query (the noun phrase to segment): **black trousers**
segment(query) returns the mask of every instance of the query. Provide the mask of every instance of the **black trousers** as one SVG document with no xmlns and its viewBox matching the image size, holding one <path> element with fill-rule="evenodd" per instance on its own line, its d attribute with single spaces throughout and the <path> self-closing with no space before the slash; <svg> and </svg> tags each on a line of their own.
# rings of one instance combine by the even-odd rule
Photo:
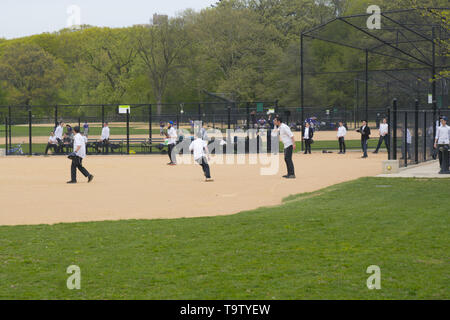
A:
<svg viewBox="0 0 450 320">
<path fill-rule="evenodd" d="M 290 175 L 295 175 L 294 165 L 292 159 L 293 150 L 293 146 L 292 145 L 284 149 L 284 158 L 286 163 L 287 169 L 287 174 Z"/>
<path fill-rule="evenodd" d="M 444 144 L 440 144 L 439 146 L 438 144 L 439 155 L 439 159 L 440 167 L 442 172 L 448 172 L 449 170 L 449 145 Z"/>
<path fill-rule="evenodd" d="M 339 147 L 341 154 L 342 152 L 344 153 L 346 152 L 346 148 L 345 139 L 344 137 L 339 137 Z"/>
<path fill-rule="evenodd" d="M 175 146 L 174 142 L 173 144 L 169 144 L 168 147 L 168 152 L 169 158 L 171 163 L 176 163 L 176 159 L 175 154 L 173 158 L 172 157 L 172 152 Z"/>
<path fill-rule="evenodd" d="M 204 174 L 207 179 L 209 179 L 211 178 L 210 173 L 210 168 L 206 157 L 202 157 L 202 158 L 196 160 L 201 166 L 203 170 Z"/>
<path fill-rule="evenodd" d="M 90 177 L 90 173 L 82 166 L 82 158 L 78 157 L 76 157 L 72 159 L 71 172 L 71 181 L 77 181 L 76 177 L 77 175 L 77 169 L 86 177 Z"/>
<path fill-rule="evenodd" d="M 58 144 L 55 151 L 57 153 L 62 153 L 64 152 L 63 147 L 64 149 L 64 144 L 62 140 L 58 138 L 57 137 L 57 142 Z"/>
<path fill-rule="evenodd" d="M 48 143 L 45 150 L 45 155 L 49 154 L 48 153 L 48 150 L 51 149 L 56 153 L 56 151 L 58 147 L 56 144 L 54 144 Z"/>
<path fill-rule="evenodd" d="M 362 138 L 361 143 L 362 150 L 363 152 L 363 156 L 366 157 L 367 157 L 368 143 L 368 139 Z"/>
<path fill-rule="evenodd" d="M 303 153 L 307 154 L 307 153 L 311 154 L 311 139 L 304 139 L 305 145 L 305 152 Z"/>
<path fill-rule="evenodd" d="M 379 139 L 378 144 L 376 148 L 375 152 L 379 152 L 377 151 L 379 150 L 381 146 L 383 141 L 384 141 L 385 145 L 388 151 L 389 149 L 389 136 L 387 135 L 383 136 L 380 136 Z"/>
<path fill-rule="evenodd" d="M 109 141 L 110 140 L 106 139 L 102 141 L 102 152 L 108 154 L 109 152 Z"/>
</svg>

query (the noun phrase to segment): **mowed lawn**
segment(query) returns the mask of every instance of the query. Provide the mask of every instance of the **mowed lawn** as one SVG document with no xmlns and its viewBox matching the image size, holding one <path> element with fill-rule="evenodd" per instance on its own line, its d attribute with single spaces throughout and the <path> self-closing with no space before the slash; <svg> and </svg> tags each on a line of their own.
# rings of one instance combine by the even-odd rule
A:
<svg viewBox="0 0 450 320">
<path fill-rule="evenodd" d="M 449 208 L 450 180 L 362 178 L 358 180 L 338 185 L 313 193 L 288 197 L 281 206 L 260 209 L 229 216 L 191 219 L 84 223 L 32 226 L 0 227 L 0 298 L 35 299 L 450 299 L 449 230 Z M 81 269 L 81 290 L 68 290 L 66 268 L 71 265 L 78 265 Z M 378 265 L 381 269 L 381 290 L 369 290 L 365 283 L 370 275 L 365 272 L 369 265 Z M 49 210 L 65 210 L 46 204 Z"/>
</svg>

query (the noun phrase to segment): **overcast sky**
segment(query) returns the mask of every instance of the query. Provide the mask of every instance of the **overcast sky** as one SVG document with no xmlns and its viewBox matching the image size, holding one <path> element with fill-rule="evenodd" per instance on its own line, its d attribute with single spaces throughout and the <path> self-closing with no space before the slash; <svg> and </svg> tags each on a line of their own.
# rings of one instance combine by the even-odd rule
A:
<svg viewBox="0 0 450 320">
<path fill-rule="evenodd" d="M 5 38 L 9 39 L 47 32 L 53 32 L 67 27 L 68 20 L 72 21 L 74 16 L 68 13 L 68 8 L 72 5 L 78 6 L 81 10 L 81 24 L 86 24 L 98 26 L 121 27 L 148 23 L 154 13 L 165 14 L 173 16 L 187 8 L 191 8 L 198 11 L 211 5 L 216 3 L 216 0 L 98 0 L 0 0 L 0 38 Z"/>
</svg>

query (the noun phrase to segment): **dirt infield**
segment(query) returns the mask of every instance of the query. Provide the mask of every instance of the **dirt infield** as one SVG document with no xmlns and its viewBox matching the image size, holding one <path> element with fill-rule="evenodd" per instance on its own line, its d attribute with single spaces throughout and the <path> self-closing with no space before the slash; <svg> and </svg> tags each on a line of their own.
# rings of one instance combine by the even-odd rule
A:
<svg viewBox="0 0 450 320">
<path fill-rule="evenodd" d="M 183 164 L 172 167 L 166 165 L 168 158 L 164 156 L 91 156 L 84 161 L 84 165 L 96 176 L 92 184 L 87 184 L 84 177 L 79 174 L 79 184 L 70 186 L 65 183 L 69 179 L 70 161 L 64 157 L 0 157 L 0 225 L 49 224 L 64 222 L 98 221 L 105 220 L 171 218 L 210 216 L 231 214 L 263 206 L 273 206 L 281 203 L 282 198 L 292 194 L 315 191 L 324 187 L 365 176 L 374 176 L 381 172 L 381 160 L 387 158 L 385 154 L 372 155 L 367 159 L 360 159 L 360 153 L 352 152 L 344 155 L 315 153 L 311 155 L 295 154 L 293 158 L 296 169 L 297 179 L 293 180 L 282 179 L 281 175 L 285 174 L 285 164 L 280 156 L 280 172 L 275 176 L 260 176 L 260 165 L 211 165 L 214 182 L 208 183 L 203 182 L 200 166 Z"/>
</svg>

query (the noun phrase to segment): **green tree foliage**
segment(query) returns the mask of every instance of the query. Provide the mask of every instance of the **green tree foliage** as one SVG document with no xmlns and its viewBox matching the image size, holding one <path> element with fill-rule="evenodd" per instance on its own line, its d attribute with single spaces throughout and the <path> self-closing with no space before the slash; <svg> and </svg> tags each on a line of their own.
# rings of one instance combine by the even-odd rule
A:
<svg viewBox="0 0 450 320">
<path fill-rule="evenodd" d="M 150 103 L 158 105 L 158 113 L 163 103 L 204 100 L 204 91 L 226 93 L 231 99 L 252 100 L 279 100 L 282 106 L 298 107 L 300 99 L 300 33 L 341 15 L 364 13 L 369 5 L 376 4 L 383 10 L 417 7 L 439 7 L 448 6 L 447 0 L 258 0 L 222 0 L 213 7 L 197 12 L 189 10 L 167 21 L 158 20 L 155 24 L 116 29 L 82 26 L 81 30 L 64 29 L 55 33 L 48 33 L 12 40 L 0 39 L 0 104 L 79 104 Z M 304 61 L 308 79 L 305 85 L 308 106 L 352 106 L 354 102 L 355 74 L 329 75 L 323 73 L 364 69 L 364 54 L 360 51 L 314 40 L 305 47 Z M 337 28 L 335 24 L 323 30 L 322 36 L 345 41 L 365 41 L 357 31 L 341 22 Z M 371 68 L 409 66 L 401 63 L 393 64 L 392 60 L 382 57 L 371 60 Z M 439 15 L 448 28 L 449 11 L 429 11 L 428 15 Z M 86 110 L 79 108 L 77 113 L 85 115 Z M 448 56 L 448 41 L 447 50 L 438 54 Z M 448 70 L 444 70 L 441 76 L 448 76 Z M 319 71 L 322 75 L 311 75 Z"/>
<path fill-rule="evenodd" d="M 135 43 L 140 60 L 143 72 L 147 75 L 157 103 L 157 113 L 161 113 L 161 104 L 171 76 L 179 74 L 179 70 L 185 66 L 187 48 L 190 44 L 184 24 L 183 18 L 176 18 L 167 21 L 163 21 L 155 25 L 133 28 Z"/>
<path fill-rule="evenodd" d="M 28 44 L 19 44 L 7 47 L 4 52 L 0 64 L 0 79 L 5 83 L 8 94 L 8 100 L 12 103 L 26 105 L 36 104 L 55 103 L 58 101 L 58 92 L 64 77 L 64 71 L 55 58 L 40 47 L 36 45 Z"/>
</svg>

